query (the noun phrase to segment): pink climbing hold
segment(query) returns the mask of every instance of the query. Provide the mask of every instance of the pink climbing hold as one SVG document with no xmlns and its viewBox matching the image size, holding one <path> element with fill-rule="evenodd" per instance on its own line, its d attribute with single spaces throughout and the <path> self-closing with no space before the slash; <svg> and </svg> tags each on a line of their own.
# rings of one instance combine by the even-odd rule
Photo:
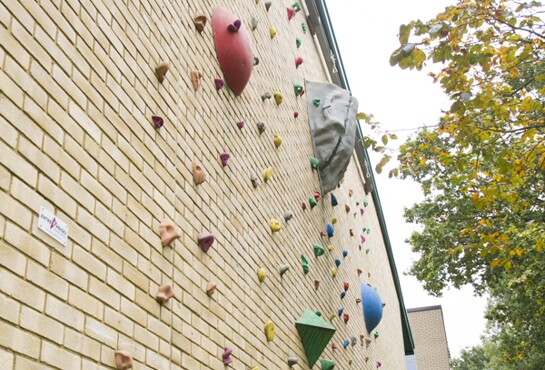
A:
<svg viewBox="0 0 545 370">
<path fill-rule="evenodd" d="M 326 235 L 327 235 L 325 231 L 320 231 L 320 236 L 322 237 L 326 237 Z"/>
<path fill-rule="evenodd" d="M 343 285 L 344 291 L 347 291 L 349 288 L 349 284 L 348 282 L 344 282 Z"/>
<path fill-rule="evenodd" d="M 294 113 L 294 118 L 297 118 L 299 114 L 296 110 Z"/>
<path fill-rule="evenodd" d="M 220 154 L 220 160 L 223 167 L 227 166 L 228 162 L 229 158 L 230 160 L 230 155 L 228 153 L 224 152 Z"/>
<path fill-rule="evenodd" d="M 223 361 L 225 365 L 232 363 L 232 360 L 231 355 L 233 350 L 231 348 L 227 347 L 226 346 L 222 355 Z"/>
<path fill-rule="evenodd" d="M 335 344 L 337 343 L 332 342 L 331 344 L 332 350 L 337 350 L 338 348 L 339 347 Z"/>
<path fill-rule="evenodd" d="M 381 361 L 376 361 L 376 368 L 378 368 L 382 366 Z"/>
<path fill-rule="evenodd" d="M 198 234 L 197 239 L 199 246 L 206 254 L 215 240 L 214 234 L 206 232 L 202 232 Z"/>
<path fill-rule="evenodd" d="M 295 15 L 295 11 L 291 8 L 286 8 L 287 12 L 288 20 L 291 20 Z"/>
<path fill-rule="evenodd" d="M 245 126 L 245 122 L 243 121 L 240 121 L 236 122 L 237 127 L 240 129 L 241 129 Z"/>
<path fill-rule="evenodd" d="M 215 85 L 216 90 L 219 90 L 223 88 L 224 86 L 224 81 L 220 78 L 218 77 L 214 79 Z"/>
<path fill-rule="evenodd" d="M 227 28 L 229 32 L 234 33 L 238 32 L 241 26 L 241 22 L 240 19 L 237 19 L 230 24 L 229 24 Z"/>
<path fill-rule="evenodd" d="M 318 202 L 320 201 L 321 197 L 321 196 L 320 192 L 316 191 L 315 191 L 313 195 L 315 200 Z"/>
<path fill-rule="evenodd" d="M 158 116 L 152 116 L 152 121 L 155 129 L 158 129 L 162 127 L 164 123 L 164 121 L 162 117 Z"/>
<path fill-rule="evenodd" d="M 303 58 L 301 57 L 297 57 L 295 60 L 295 65 L 297 69 L 303 62 Z"/>
</svg>

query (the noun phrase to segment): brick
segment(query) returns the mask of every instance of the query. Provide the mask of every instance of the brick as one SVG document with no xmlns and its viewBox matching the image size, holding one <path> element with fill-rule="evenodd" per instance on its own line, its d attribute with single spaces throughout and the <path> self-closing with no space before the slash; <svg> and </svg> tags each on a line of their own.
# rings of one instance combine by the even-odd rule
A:
<svg viewBox="0 0 545 370">
<path fill-rule="evenodd" d="M 10 270 L 20 276 L 24 276 L 26 268 L 26 264 L 27 260 L 24 254 L 14 248 L 11 247 L 4 242 L 0 240 L 0 265 Z"/>
<path fill-rule="evenodd" d="M 108 285 L 112 287 L 118 292 L 129 299 L 134 300 L 135 294 L 135 286 L 126 279 L 121 275 L 111 269 L 108 269 L 108 273 L 107 280 Z"/>
<path fill-rule="evenodd" d="M 67 136 L 65 137 L 65 141 L 64 145 L 65 151 L 73 157 L 81 166 L 87 170 L 87 172 L 95 176 L 96 176 L 98 170 L 98 166 L 96 162 L 84 149 L 82 145 L 84 138 L 84 133 L 81 138 L 81 142 L 76 141 Z"/>
<path fill-rule="evenodd" d="M 101 346 L 99 342 L 80 333 L 74 330 L 68 328 L 65 329 L 64 342 L 63 342 L 65 347 L 71 350 L 88 357 L 98 362 L 100 359 L 100 352 Z"/>
<path fill-rule="evenodd" d="M 5 240 L 7 242 L 29 257 L 33 260 L 45 266 L 49 265 L 50 249 L 30 234 L 14 224 L 8 222 L 6 225 Z"/>
<path fill-rule="evenodd" d="M 2 153 L 2 164 L 15 175 L 32 187 L 36 186 L 37 176 L 37 172 L 35 168 L 23 160 L 23 158 L 17 153 L 4 144 L 1 140 L 0 143 L 0 153 Z M 5 99 L 0 99 L 0 110 L 2 107 L 2 101 L 5 101 Z"/>
<path fill-rule="evenodd" d="M 101 242 L 95 238 L 92 243 L 91 252 L 94 256 L 101 260 L 103 263 L 117 271 L 122 271 L 123 259 L 118 255 L 114 249 Z"/>
<path fill-rule="evenodd" d="M 58 344 L 62 344 L 63 340 L 64 329 L 63 325 L 56 321 L 43 315 L 44 314 L 27 307 L 23 306 L 21 310 L 20 325 L 24 328 Z"/>
<path fill-rule="evenodd" d="M 48 316 L 57 320 L 61 322 L 65 325 L 74 329 L 78 331 L 83 331 L 84 325 L 85 317 L 83 313 L 73 307 L 58 299 L 51 295 L 48 295 L 46 304 L 45 308 L 45 312 Z"/>
<path fill-rule="evenodd" d="M 12 198 L 6 193 L 0 191 L 0 214 L 5 215 L 9 219 L 24 229 L 30 229 L 32 219 L 32 215 L 31 211 L 18 202 Z"/>
<path fill-rule="evenodd" d="M 0 293 L 0 315 L 4 320 L 8 321 L 17 325 L 19 320 L 19 315 L 21 308 L 20 304 L 14 300 Z M 1 364 L 1 359 L 0 362 Z"/>
<path fill-rule="evenodd" d="M 41 360 L 46 363 L 61 369 L 76 368 L 81 368 L 81 358 L 65 349 L 58 347 L 46 341 L 45 340 L 42 344 Z"/>
<path fill-rule="evenodd" d="M 79 209 L 77 219 L 78 224 L 105 243 L 109 242 L 110 233 L 107 227 L 102 224 L 99 219 L 83 209 Z"/>
<path fill-rule="evenodd" d="M 51 271 L 55 273 L 70 282 L 70 283 L 79 287 L 83 290 L 87 290 L 88 284 L 89 275 L 79 267 L 61 255 L 53 253 L 51 257 L 51 266 L 50 264 Z"/>
<path fill-rule="evenodd" d="M 19 356 L 16 356 L 16 360 L 15 361 L 16 363 L 15 368 L 18 370 L 46 370 L 55 369 L 52 367 L 48 366 L 44 364 L 41 364 L 36 361 L 33 361 L 27 358 Z"/>
<path fill-rule="evenodd" d="M 77 202 L 83 206 L 88 210 L 92 210 L 94 207 L 94 199 L 92 195 L 87 191 L 70 176 L 63 172 L 61 175 L 61 179 L 60 184 L 62 189 L 72 196 Z"/>
<path fill-rule="evenodd" d="M 90 274 L 96 277 L 100 280 L 105 280 L 107 268 L 105 264 L 95 257 L 91 255 L 88 251 L 82 248 L 75 246 L 73 253 L 73 261 L 78 265 L 85 270 Z"/>
<path fill-rule="evenodd" d="M 93 338 L 99 342 L 108 346 L 112 348 L 116 348 L 118 335 L 116 331 L 110 328 L 102 323 L 91 318 L 86 319 L 85 332 L 86 335 Z"/>
<path fill-rule="evenodd" d="M 42 175 L 40 175 L 38 182 L 38 191 L 49 201 L 54 204 L 64 213 L 70 218 L 72 219 L 76 217 L 77 203 L 68 195 L 60 189 L 60 187 L 50 180 Z"/>
<path fill-rule="evenodd" d="M 86 107 L 85 103 L 79 106 L 69 101 L 69 109 L 68 111 L 70 115 L 75 121 L 95 142 L 100 143 L 102 134 L 98 126 L 93 122 L 91 120 L 85 111 L 80 107 Z"/>
<path fill-rule="evenodd" d="M 154 334 L 148 330 L 144 328 L 139 325 L 135 325 L 134 330 L 134 339 L 138 342 L 147 347 L 155 351 L 159 350 L 158 349 L 159 343 L 159 338 Z"/>
<path fill-rule="evenodd" d="M 15 368 L 14 365 L 14 360 L 15 358 L 13 354 L 2 349 L 0 349 L 0 368 L 5 369 L 10 369 Z"/>
<path fill-rule="evenodd" d="M 47 270 L 33 261 L 28 261 L 27 274 L 26 273 L 27 278 L 35 284 L 41 287 L 45 290 L 58 297 L 65 300 L 68 298 L 68 283 L 64 280 L 50 271 Z"/>
<path fill-rule="evenodd" d="M 120 295 L 111 288 L 105 284 L 99 281 L 95 278 L 91 276 L 89 289 L 89 293 L 97 298 L 103 302 L 109 305 L 114 308 L 119 309 L 120 305 Z"/>
<path fill-rule="evenodd" d="M 40 342 L 39 338 L 20 329 L 10 325 L 4 322 L 0 321 L 0 333 L 3 333 L 0 337 L 0 346 L 10 349 L 18 353 L 20 353 L 32 358 L 38 358 L 40 351 Z"/>
<path fill-rule="evenodd" d="M 107 307 L 106 306 L 105 311 L 104 322 L 111 327 L 117 330 L 118 332 L 131 337 L 133 336 L 133 330 L 134 324 L 130 320 L 119 313 Z"/>
<path fill-rule="evenodd" d="M 3 88 L 2 93 L 16 105 L 17 107 L 22 108 L 25 94 L 23 90 L 16 84 L 12 78 L 2 70 L 0 70 L 0 83 Z"/>
<path fill-rule="evenodd" d="M 4 28 L 0 28 L 0 43 L 6 52 L 24 69 L 28 68 L 31 59 L 30 55 L 23 47 L 16 38 L 12 35 Z"/>
<path fill-rule="evenodd" d="M 48 156 L 62 167 L 63 171 L 67 173 L 74 178 L 79 178 L 81 167 L 75 160 L 70 157 L 58 143 L 54 141 L 50 138 L 48 136 L 44 137 L 43 150 Z"/>
<path fill-rule="evenodd" d="M 104 306 L 98 299 L 91 297 L 88 293 L 83 291 L 76 287 L 71 286 L 69 292 L 69 298 L 68 300 L 69 304 L 76 307 L 82 311 L 100 320 L 102 319 Z"/>
<path fill-rule="evenodd" d="M 39 125 L 44 131 L 46 133 L 56 141 L 60 143 L 63 141 L 64 136 L 64 132 L 60 126 L 55 122 L 47 115 L 45 107 L 40 106 L 30 99 L 25 99 L 24 105 L 23 109 L 35 123 Z M 48 164 L 47 166 L 43 165 L 43 169 L 49 174 L 54 168 L 54 165 Z M 55 174 L 51 174 L 52 179 L 55 180 Z M 35 164 L 40 165 L 40 162 Z"/>
<path fill-rule="evenodd" d="M 106 186 L 113 196 L 117 198 L 120 202 L 126 202 L 127 197 L 127 193 L 123 186 L 115 181 L 113 177 L 102 168 L 99 168 L 98 181 L 103 185 L 101 186 Z"/>
</svg>

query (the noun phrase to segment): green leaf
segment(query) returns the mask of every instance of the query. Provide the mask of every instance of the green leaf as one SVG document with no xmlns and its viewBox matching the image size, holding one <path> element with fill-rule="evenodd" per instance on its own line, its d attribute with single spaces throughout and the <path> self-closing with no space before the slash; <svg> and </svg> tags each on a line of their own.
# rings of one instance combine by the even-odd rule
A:
<svg viewBox="0 0 545 370">
<path fill-rule="evenodd" d="M 411 26 L 409 25 L 401 25 L 399 31 L 399 40 L 402 45 L 408 43 L 408 41 L 410 34 L 411 30 Z"/>
<path fill-rule="evenodd" d="M 384 134 L 386 135 L 383 135 L 381 139 L 384 145 L 387 145 L 388 141 L 388 135 Z"/>
</svg>

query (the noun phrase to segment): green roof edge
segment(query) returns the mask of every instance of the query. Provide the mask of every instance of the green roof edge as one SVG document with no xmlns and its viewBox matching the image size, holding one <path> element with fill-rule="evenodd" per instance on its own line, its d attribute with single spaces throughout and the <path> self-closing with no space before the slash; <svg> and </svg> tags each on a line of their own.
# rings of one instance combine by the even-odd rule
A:
<svg viewBox="0 0 545 370">
<path fill-rule="evenodd" d="M 399 303 L 403 334 L 405 355 L 414 355 L 414 343 L 404 302 L 399 278 L 396 267 L 390 240 L 373 172 L 369 169 L 370 179 L 374 190 L 371 192 L 385 245 Z M 350 91 L 350 87 L 346 75 L 331 22 L 327 6 L 324 0 L 305 0 L 308 8 L 309 2 L 315 5 L 320 17 L 322 28 L 331 50 L 335 58 L 340 86 Z M 364 161 L 370 164 L 369 156 L 362 143 L 358 141 L 355 148 L 359 164 L 365 174 L 366 168 Z M 357 128 L 359 137 L 364 136 L 358 124 Z"/>
</svg>

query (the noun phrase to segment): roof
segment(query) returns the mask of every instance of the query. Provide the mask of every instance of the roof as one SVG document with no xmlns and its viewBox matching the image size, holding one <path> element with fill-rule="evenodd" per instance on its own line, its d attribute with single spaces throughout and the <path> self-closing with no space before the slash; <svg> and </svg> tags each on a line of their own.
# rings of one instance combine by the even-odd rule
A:
<svg viewBox="0 0 545 370">
<path fill-rule="evenodd" d="M 410 355 L 414 354 L 414 343 L 404 302 L 399 278 L 396 267 L 391 244 L 379 196 L 377 191 L 371 191 L 377 188 L 373 174 L 369 169 L 369 156 L 361 141 L 357 141 L 355 148 L 356 153 L 360 167 L 366 178 L 366 193 L 371 192 L 380 226 L 397 295 L 399 303 L 405 354 Z M 316 35 L 324 53 L 329 51 L 331 58 L 325 57 L 325 61 L 328 67 L 329 71 L 336 71 L 336 73 L 332 73 L 331 77 L 334 83 L 350 91 L 350 88 L 346 74 L 327 8 L 325 0 L 305 0 L 309 13 L 307 21 L 311 32 Z M 357 131 L 358 138 L 364 136 L 358 124 Z M 372 185 L 367 188 L 367 184 Z"/>
</svg>

